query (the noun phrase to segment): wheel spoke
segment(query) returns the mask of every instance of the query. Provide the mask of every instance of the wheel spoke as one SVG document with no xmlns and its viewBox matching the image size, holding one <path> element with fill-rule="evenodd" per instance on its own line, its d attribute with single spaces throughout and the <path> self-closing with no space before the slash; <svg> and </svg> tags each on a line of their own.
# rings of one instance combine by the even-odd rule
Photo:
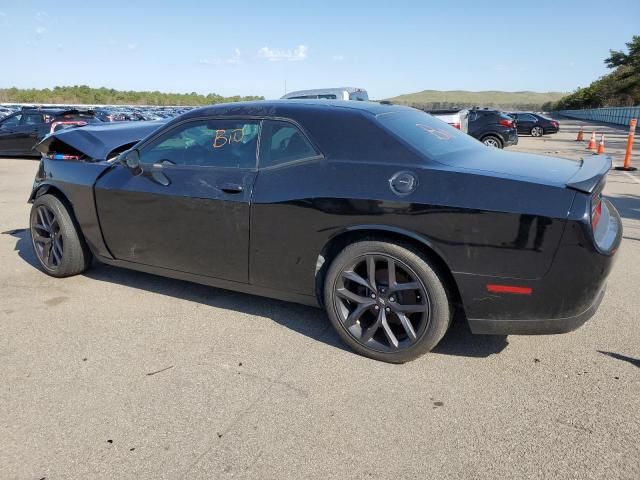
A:
<svg viewBox="0 0 640 480">
<path fill-rule="evenodd" d="M 366 303 L 372 306 L 373 302 L 372 299 L 358 295 L 345 288 L 340 288 L 336 290 L 337 295 L 345 299 L 358 304 L 362 304 Z"/>
<path fill-rule="evenodd" d="M 412 342 L 416 340 L 416 334 L 410 320 L 409 319 L 404 313 L 397 313 L 397 316 L 401 323 L 407 335 Z"/>
<path fill-rule="evenodd" d="M 427 310 L 427 306 L 423 304 L 409 304 L 405 305 L 396 303 L 391 305 L 394 311 L 404 313 L 409 313 L 424 312 Z"/>
<path fill-rule="evenodd" d="M 416 282 L 406 282 L 404 283 L 398 283 L 393 287 L 393 291 L 399 291 L 416 290 L 420 289 L 420 285 Z"/>
<path fill-rule="evenodd" d="M 371 326 L 364 331 L 361 337 L 361 341 L 364 343 L 368 342 L 375 334 L 378 330 L 384 321 L 386 321 L 386 315 L 384 309 L 380 309 L 376 320 Z"/>
<path fill-rule="evenodd" d="M 358 305 L 348 316 L 344 322 L 345 327 L 349 328 L 353 326 L 359 320 L 363 313 L 369 309 L 372 305 L 372 303 L 364 303 Z"/>
<path fill-rule="evenodd" d="M 41 227 L 44 231 L 49 232 L 49 229 L 47 220 L 44 213 L 43 208 L 39 208 L 37 211 L 38 221 L 39 219 L 39 225 L 35 228 Z"/>
<path fill-rule="evenodd" d="M 376 288 L 376 280 L 375 275 L 376 271 L 375 264 L 375 257 L 372 255 L 366 255 L 367 274 L 369 282 L 371 288 L 375 290 Z"/>
<path fill-rule="evenodd" d="M 61 250 L 57 241 L 54 241 L 51 250 L 55 264 L 58 265 L 62 259 Z"/>
<path fill-rule="evenodd" d="M 47 265 L 52 266 L 51 264 L 51 260 L 52 250 L 53 246 L 51 241 L 47 241 L 44 245 L 44 250 L 43 252 L 45 261 Z"/>
<path fill-rule="evenodd" d="M 388 285 L 390 289 L 394 289 L 397 284 L 396 279 L 396 265 L 395 260 L 389 257 L 387 260 L 388 278 Z"/>
<path fill-rule="evenodd" d="M 392 349 L 398 349 L 399 343 L 395 335 L 391 329 L 385 314 L 382 319 L 382 327 Z"/>
<path fill-rule="evenodd" d="M 367 288 L 371 288 L 370 284 L 363 278 L 359 275 L 353 271 L 346 271 L 342 274 L 345 279 L 346 279 L 359 284 Z"/>
<path fill-rule="evenodd" d="M 36 230 L 42 230 L 37 226 L 35 226 L 34 229 L 33 233 L 33 237 L 35 241 L 41 243 L 46 241 L 50 238 L 44 236 L 37 232 L 39 231 Z"/>
</svg>

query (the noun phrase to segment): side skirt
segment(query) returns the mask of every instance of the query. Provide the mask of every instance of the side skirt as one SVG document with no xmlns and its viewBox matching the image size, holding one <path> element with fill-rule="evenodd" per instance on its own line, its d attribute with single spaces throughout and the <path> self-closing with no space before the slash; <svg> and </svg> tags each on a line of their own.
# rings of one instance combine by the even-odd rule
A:
<svg viewBox="0 0 640 480">
<path fill-rule="evenodd" d="M 153 266 L 120 260 L 112 259 L 101 256 L 95 256 L 99 261 L 106 264 L 114 266 L 143 272 L 165 277 L 192 282 L 218 288 L 270 298 L 306 305 L 319 308 L 320 306 L 315 296 L 299 294 L 272 289 L 200 275 L 194 274 Z"/>
</svg>

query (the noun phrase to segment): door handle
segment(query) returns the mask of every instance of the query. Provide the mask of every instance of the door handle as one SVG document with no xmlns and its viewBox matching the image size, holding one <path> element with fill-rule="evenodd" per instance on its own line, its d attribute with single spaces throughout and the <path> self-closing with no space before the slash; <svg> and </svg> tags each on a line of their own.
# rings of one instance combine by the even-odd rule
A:
<svg viewBox="0 0 640 480">
<path fill-rule="evenodd" d="M 225 183 L 221 188 L 222 191 L 227 193 L 234 194 L 241 193 L 243 190 L 243 186 L 235 183 Z"/>
</svg>

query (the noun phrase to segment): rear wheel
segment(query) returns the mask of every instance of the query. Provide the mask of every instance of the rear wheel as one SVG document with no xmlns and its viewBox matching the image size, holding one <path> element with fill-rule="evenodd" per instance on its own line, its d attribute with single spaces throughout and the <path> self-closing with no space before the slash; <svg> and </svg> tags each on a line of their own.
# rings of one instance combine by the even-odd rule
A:
<svg viewBox="0 0 640 480">
<path fill-rule="evenodd" d="M 31 210 L 30 219 L 30 230 L 33 248 L 42 269 L 48 274 L 55 277 L 65 277 L 78 274 L 86 270 L 90 263 L 91 255 L 80 233 L 77 229 L 67 208 L 55 195 L 45 194 L 35 200 Z"/>
<path fill-rule="evenodd" d="M 492 135 L 490 135 L 483 138 L 482 141 L 486 146 L 488 146 L 502 149 L 503 147 L 501 140 L 497 137 Z"/>
<path fill-rule="evenodd" d="M 450 320 L 450 308 L 447 293 L 436 270 L 425 257 L 409 246 L 377 241 L 362 241 L 347 246 L 335 259 L 329 268 L 325 281 L 324 296 L 325 304 L 329 318 L 341 338 L 355 351 L 365 356 L 385 362 L 400 363 L 412 360 L 434 348 L 446 333 Z"/>
<path fill-rule="evenodd" d="M 539 137 L 543 136 L 544 132 L 543 128 L 539 126 L 533 126 L 531 130 L 531 136 L 535 137 Z"/>
</svg>

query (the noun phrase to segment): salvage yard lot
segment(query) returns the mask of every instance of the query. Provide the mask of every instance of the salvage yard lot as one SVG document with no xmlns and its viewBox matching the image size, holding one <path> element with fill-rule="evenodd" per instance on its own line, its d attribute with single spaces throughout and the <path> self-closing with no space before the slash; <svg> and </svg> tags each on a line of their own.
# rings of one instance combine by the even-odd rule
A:
<svg viewBox="0 0 640 480">
<path fill-rule="evenodd" d="M 358 356 L 342 345 L 321 310 L 100 265 L 83 275 L 58 281 L 38 271 L 26 230 L 29 208 L 26 201 L 38 162 L 22 159 L 0 159 L 0 362 L 0 479 L 116 478 L 354 478 L 619 478 L 640 479 L 640 313 L 640 174 L 611 171 L 605 192 L 623 215 L 624 238 L 605 299 L 596 316 L 578 331 L 566 335 L 533 337 L 472 336 L 459 318 L 434 352 L 406 365 L 383 364 Z M 521 137 L 517 150 L 580 158 L 586 145 L 574 141 L 579 122 L 562 119 L 560 134 L 539 138 Z M 625 129 L 595 127 L 606 133 L 607 151 L 621 164 Z"/>
</svg>

